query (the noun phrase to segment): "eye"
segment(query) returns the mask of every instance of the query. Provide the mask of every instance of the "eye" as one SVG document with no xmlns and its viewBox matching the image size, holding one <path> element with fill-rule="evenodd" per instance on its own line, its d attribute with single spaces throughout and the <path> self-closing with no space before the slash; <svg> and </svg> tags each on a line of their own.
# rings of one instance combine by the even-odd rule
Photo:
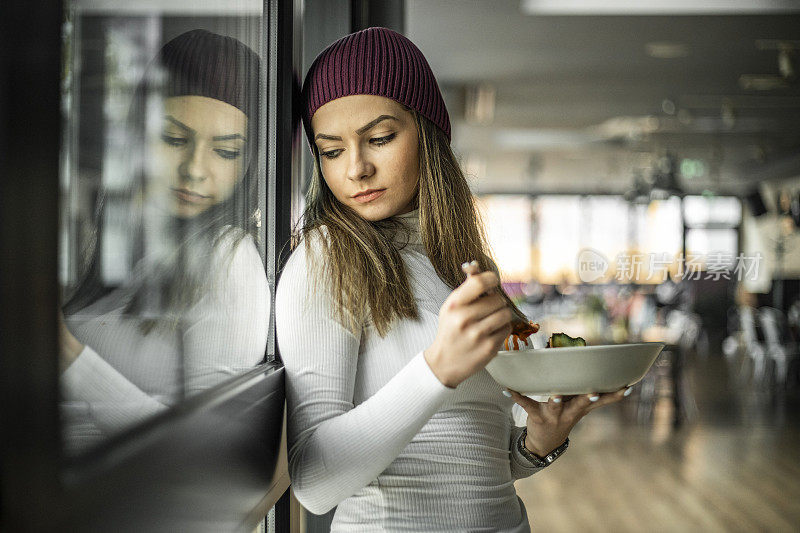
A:
<svg viewBox="0 0 800 533">
<path fill-rule="evenodd" d="M 340 155 L 342 151 L 342 149 L 335 149 L 333 150 L 332 150 L 320 152 L 320 155 L 328 159 L 334 159 Z"/>
<path fill-rule="evenodd" d="M 385 145 L 390 142 L 396 137 L 397 133 L 393 133 L 388 135 L 380 137 L 371 138 L 369 142 L 374 145 L 379 146 Z"/>
<path fill-rule="evenodd" d="M 173 135 L 174 134 L 162 133 L 161 140 L 166 144 L 173 146 L 184 146 L 188 142 L 186 138 Z"/>
<path fill-rule="evenodd" d="M 232 160 L 240 157 L 241 153 L 239 150 L 229 150 L 219 148 L 221 149 L 215 149 L 215 151 L 221 158 Z"/>
</svg>

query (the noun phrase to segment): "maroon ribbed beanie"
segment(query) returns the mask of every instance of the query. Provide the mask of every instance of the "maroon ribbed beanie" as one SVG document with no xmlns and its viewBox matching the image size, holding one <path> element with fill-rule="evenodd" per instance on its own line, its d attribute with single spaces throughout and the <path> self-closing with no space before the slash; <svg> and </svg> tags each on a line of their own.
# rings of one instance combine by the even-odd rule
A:
<svg viewBox="0 0 800 533">
<path fill-rule="evenodd" d="M 415 110 L 439 127 L 449 139 L 451 131 L 449 117 L 440 91 L 432 71 L 421 51 L 406 37 L 390 29 L 379 27 L 373 27 L 343 37 L 326 48 L 315 60 L 306 75 L 302 90 L 304 109 L 303 120 L 309 142 L 313 146 L 311 119 L 316 111 L 326 103 L 341 97 L 362 94 L 384 96 Z"/>
<path fill-rule="evenodd" d="M 243 43 L 233 37 L 220 35 L 201 29 L 196 29 L 184 33 L 174 38 L 164 45 L 159 54 L 159 60 L 167 75 L 164 90 L 164 96 L 199 95 L 219 100 L 236 107 L 252 118 L 256 117 L 258 101 L 259 71 L 259 56 Z"/>
</svg>

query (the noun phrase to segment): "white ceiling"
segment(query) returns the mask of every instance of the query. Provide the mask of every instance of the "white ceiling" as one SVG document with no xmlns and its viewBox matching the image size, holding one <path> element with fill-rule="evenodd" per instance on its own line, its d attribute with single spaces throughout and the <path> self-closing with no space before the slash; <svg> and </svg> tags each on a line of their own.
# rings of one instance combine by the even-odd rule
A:
<svg viewBox="0 0 800 533">
<path fill-rule="evenodd" d="M 647 172 L 654 158 L 668 151 L 682 158 L 700 159 L 705 170 L 702 176 L 681 180 L 686 191 L 742 192 L 754 182 L 800 163 L 800 83 L 796 80 L 787 88 L 768 91 L 744 91 L 739 84 L 740 74 L 778 75 L 778 51 L 758 49 L 757 40 L 794 41 L 794 67 L 800 71 L 800 1 L 797 14 L 702 16 L 532 16 L 521 13 L 519 0 L 482 1 L 452 0 L 406 0 L 406 34 L 424 51 L 445 93 L 454 127 L 454 145 L 473 174 L 476 191 L 581 192 L 623 192 L 631 187 L 634 172 Z M 496 89 L 495 119 L 488 125 L 467 124 L 464 119 L 464 88 L 486 82 Z M 648 43 L 680 43 L 689 55 L 676 58 L 652 58 L 646 51 Z M 667 98 L 676 106 L 672 115 L 665 112 L 662 102 Z"/>
</svg>

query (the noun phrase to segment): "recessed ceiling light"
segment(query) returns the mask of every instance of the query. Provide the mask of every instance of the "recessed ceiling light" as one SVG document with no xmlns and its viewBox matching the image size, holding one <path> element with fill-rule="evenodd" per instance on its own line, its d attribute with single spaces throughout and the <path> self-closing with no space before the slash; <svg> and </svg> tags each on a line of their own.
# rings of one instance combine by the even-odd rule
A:
<svg viewBox="0 0 800 533">
<path fill-rule="evenodd" d="M 795 78 L 796 74 L 793 58 L 793 49 L 787 48 L 780 49 L 778 57 L 778 69 L 782 77 L 789 79 Z"/>
<path fill-rule="evenodd" d="M 530 15 L 673 15 L 730 14 L 760 14 L 798 11 L 798 4 L 793 0 L 617 0 L 521 0 L 520 8 L 523 13 Z"/>
<path fill-rule="evenodd" d="M 739 77 L 739 86 L 745 90 L 756 90 L 763 91 L 788 88 L 789 84 L 787 80 L 781 76 L 769 75 L 754 75 L 744 74 Z"/>
<path fill-rule="evenodd" d="M 690 49 L 687 43 L 672 41 L 648 42 L 645 46 L 646 53 L 650 56 L 656 58 L 670 59 L 688 56 Z"/>
<path fill-rule="evenodd" d="M 546 149 L 571 148 L 582 146 L 601 140 L 595 133 L 579 130 L 557 129 L 515 128 L 499 128 L 493 134 L 493 140 L 500 147 L 506 149 L 542 150 Z"/>
</svg>

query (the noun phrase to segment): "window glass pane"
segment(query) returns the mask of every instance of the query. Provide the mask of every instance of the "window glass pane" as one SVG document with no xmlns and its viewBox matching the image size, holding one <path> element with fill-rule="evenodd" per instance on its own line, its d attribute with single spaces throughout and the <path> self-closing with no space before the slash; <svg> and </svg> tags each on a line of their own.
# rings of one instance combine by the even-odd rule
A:
<svg viewBox="0 0 800 533">
<path fill-rule="evenodd" d="M 595 196 L 584 198 L 582 206 L 586 220 L 582 247 L 591 248 L 609 258 L 614 258 L 628 249 L 628 233 L 629 203 L 619 196 Z"/>
<path fill-rule="evenodd" d="M 687 226 L 697 226 L 711 223 L 724 224 L 735 226 L 739 224 L 741 219 L 741 203 L 736 197 L 718 197 L 686 196 L 684 199 L 685 219 Z"/>
<path fill-rule="evenodd" d="M 565 281 L 574 282 L 578 280 L 575 267 L 576 261 L 581 243 L 581 199 L 577 196 L 549 196 L 538 198 L 535 203 L 535 224 L 537 239 L 535 246 L 535 254 L 537 266 L 537 281 L 548 284 L 557 284 Z"/>
<path fill-rule="evenodd" d="M 532 241 L 531 228 L 532 200 L 527 196 L 503 195 L 483 196 L 479 201 L 479 205 L 486 227 L 487 237 L 495 259 L 500 269 L 504 282 L 526 282 L 532 277 Z"/>
<path fill-rule="evenodd" d="M 534 202 L 534 279 L 546 284 L 592 282 L 607 282 L 614 278 L 617 282 L 658 283 L 670 273 L 679 274 L 681 266 L 682 238 L 681 205 L 678 198 L 641 204 L 631 204 L 618 196 L 543 196 Z"/>
<path fill-rule="evenodd" d="M 687 233 L 687 263 L 693 263 L 710 267 L 731 265 L 735 262 L 738 250 L 738 235 L 735 229 L 716 229 L 712 230 L 700 229 L 689 229 Z"/>
<path fill-rule="evenodd" d="M 673 197 L 667 200 L 652 201 L 648 204 L 636 204 L 632 243 L 630 252 L 627 256 L 626 274 L 630 281 L 637 283 L 658 283 L 664 281 L 670 272 L 674 275 L 679 274 L 682 249 L 682 238 L 681 203 L 679 198 Z"/>
<path fill-rule="evenodd" d="M 64 48 L 61 241 L 62 327 L 61 359 L 62 410 L 67 450 L 77 453 L 192 396 L 254 367 L 264 359 L 268 336 L 270 291 L 263 261 L 266 239 L 264 181 L 260 110 L 262 3 L 249 0 L 206 0 L 199 2 L 84 0 L 69 2 Z"/>
</svg>

